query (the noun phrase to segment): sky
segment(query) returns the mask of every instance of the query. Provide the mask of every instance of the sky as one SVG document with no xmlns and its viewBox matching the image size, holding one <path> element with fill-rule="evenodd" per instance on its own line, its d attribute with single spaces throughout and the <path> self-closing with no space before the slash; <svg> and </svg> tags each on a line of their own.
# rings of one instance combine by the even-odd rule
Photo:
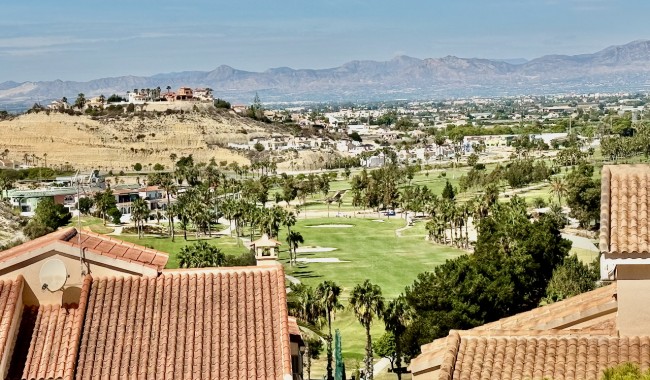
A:
<svg viewBox="0 0 650 380">
<path fill-rule="evenodd" d="M 449 55 L 495 59 L 534 58 L 549 54 L 578 54 L 595 52 L 609 46 L 650 38 L 650 0 L 414 0 L 242 0 L 225 2 L 220 0 L 113 0 L 109 1 L 81 0 L 21 0 L 5 2 L 0 11 L 0 81 L 86 80 L 127 75 L 145 75 L 183 71 L 210 71 L 223 64 L 243 70 L 260 71 L 275 67 L 310 68 L 316 69 L 334 67 L 353 60 L 388 60 L 401 54 L 419 58 L 437 58 Z"/>
</svg>

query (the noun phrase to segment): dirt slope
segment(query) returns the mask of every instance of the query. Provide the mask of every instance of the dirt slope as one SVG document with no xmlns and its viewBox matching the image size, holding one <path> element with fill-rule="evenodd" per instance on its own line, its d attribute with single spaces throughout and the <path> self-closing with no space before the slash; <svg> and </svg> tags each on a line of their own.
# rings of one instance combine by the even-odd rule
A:
<svg viewBox="0 0 650 380">
<path fill-rule="evenodd" d="M 0 150 L 9 149 L 8 158 L 23 161 L 25 154 L 39 157 L 42 166 L 45 152 L 48 166 L 69 163 L 79 169 L 129 170 L 134 163 L 139 162 L 146 168 L 148 164 L 160 163 L 166 166 L 170 164 L 170 154 L 174 153 L 178 156 L 193 154 L 198 161 L 216 160 L 248 164 L 248 159 L 224 148 L 228 142 L 246 142 L 252 137 L 269 135 L 268 126 L 226 112 L 216 113 L 191 113 L 155 116 L 151 115 L 114 118 L 103 117 L 94 119 L 88 116 L 72 116 L 53 112 L 48 115 L 44 112 L 28 114 L 0 122 Z"/>
</svg>

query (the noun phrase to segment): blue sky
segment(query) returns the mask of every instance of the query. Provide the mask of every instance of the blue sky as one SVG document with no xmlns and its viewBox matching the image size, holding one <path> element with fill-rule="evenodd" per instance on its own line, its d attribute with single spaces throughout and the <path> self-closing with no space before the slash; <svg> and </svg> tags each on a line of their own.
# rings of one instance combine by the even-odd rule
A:
<svg viewBox="0 0 650 380">
<path fill-rule="evenodd" d="M 650 24 L 647 20 L 650 4 L 648 0 L 430 0 L 426 1 L 294 0 L 221 1 L 217 0 L 142 0 L 80 1 L 19 0 L 5 2 L 0 13 L 0 81 L 61 80 L 84 80 L 123 75 L 148 75 L 167 72 L 197 70 L 210 71 L 223 63 L 243 70 L 260 71 L 273 67 L 312 68 L 334 67 L 352 60 L 387 60 L 402 54 L 420 58 L 451 56 L 489 58 L 533 58 L 547 54 L 575 54 L 595 52 L 607 46 L 650 38 Z"/>
</svg>

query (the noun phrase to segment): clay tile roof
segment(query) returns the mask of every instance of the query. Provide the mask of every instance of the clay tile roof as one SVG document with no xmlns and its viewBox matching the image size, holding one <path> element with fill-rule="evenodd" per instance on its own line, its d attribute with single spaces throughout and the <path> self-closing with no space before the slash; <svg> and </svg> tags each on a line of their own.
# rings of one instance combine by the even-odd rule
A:
<svg viewBox="0 0 650 380">
<path fill-rule="evenodd" d="M 168 255 L 163 252 L 136 245 L 106 236 L 88 231 L 82 231 L 81 234 L 82 241 L 81 246 L 86 247 L 92 252 L 98 254 L 114 258 L 122 259 L 128 261 L 136 262 L 145 266 L 157 269 L 159 272 L 163 269 L 168 260 Z M 79 247 L 76 237 L 72 236 L 67 241 L 67 243 L 77 248 Z"/>
<path fill-rule="evenodd" d="M 72 228 L 62 229 L 12 248 L 4 251 L 0 252 L 0 263 L 1 263 L 55 243 L 59 243 L 77 248 L 81 245 L 86 251 L 99 255 L 120 259 L 129 262 L 134 262 L 150 268 L 156 269 L 159 273 L 164 268 L 168 260 L 168 255 L 163 252 L 136 245 L 106 236 L 88 231 L 83 231 L 78 235 L 76 228 Z"/>
<path fill-rule="evenodd" d="M 48 245 L 56 241 L 67 240 L 76 234 L 76 230 L 73 228 L 68 228 L 66 229 L 58 230 L 49 234 L 0 252 L 0 262 L 6 261 L 30 251 L 38 249 Z"/>
<path fill-rule="evenodd" d="M 289 334 L 291 335 L 295 335 L 300 336 L 301 334 L 297 321 L 298 320 L 294 317 L 288 317 Z"/>
<path fill-rule="evenodd" d="M 99 278 L 92 282 L 78 360 L 76 379 L 109 378 L 246 379 L 280 379 L 291 375 L 288 322 L 283 268 L 278 265 L 266 267 L 253 267 L 164 271 L 159 277 Z"/>
<path fill-rule="evenodd" d="M 601 226 L 599 240 L 599 247 L 601 252 L 613 254 L 639 254 L 650 255 L 649 215 L 648 210 L 650 199 L 648 188 L 650 187 L 650 165 L 605 165 L 602 170 L 601 191 Z"/>
<path fill-rule="evenodd" d="M 282 244 L 282 243 L 274 239 L 270 238 L 267 234 L 263 234 L 263 235 L 260 239 L 253 241 L 249 244 L 250 246 L 261 247 L 276 247 Z"/>
<path fill-rule="evenodd" d="M 643 371 L 649 368 L 648 348 L 650 344 L 650 337 L 624 337 L 542 332 L 543 334 L 531 336 L 514 336 L 509 333 L 503 335 L 498 333 L 474 336 L 469 332 L 460 332 L 452 331 L 447 342 L 445 358 L 437 377 L 442 380 L 464 379 L 560 379 L 571 380 L 575 379 L 596 380 L 600 379 L 604 369 L 626 362 L 639 363 Z"/>
<path fill-rule="evenodd" d="M 616 297 L 617 287 L 614 283 L 568 299 L 479 326 L 467 332 L 474 334 L 491 334 L 498 331 L 509 331 L 509 334 L 516 335 L 518 330 L 529 334 L 533 331 L 541 331 L 545 334 L 552 330 L 568 333 L 587 333 L 599 335 L 606 334 L 612 335 L 616 333 L 615 318 L 618 308 Z M 449 344 L 450 337 L 444 337 L 422 346 L 422 353 L 411 362 L 410 368 L 415 373 L 425 372 L 442 369 L 443 360 Z"/>
<path fill-rule="evenodd" d="M 22 298 L 22 291 L 24 284 L 24 280 L 22 276 L 18 276 L 15 280 L 8 280 L 0 281 L 0 357 L 3 357 L 5 353 L 4 350 L 8 345 L 8 341 L 13 338 L 9 336 L 12 326 L 19 322 L 15 318 L 15 311 L 20 299 Z"/>
<path fill-rule="evenodd" d="M 54 305 L 24 306 L 21 326 L 18 332 L 17 341 L 9 372 L 9 378 L 18 378 L 26 380 L 39 379 L 60 379 L 69 380 L 73 379 L 77 361 L 77 357 L 86 307 L 88 292 L 90 288 L 91 277 L 87 276 L 83 282 L 79 304 L 67 305 Z"/>
</svg>

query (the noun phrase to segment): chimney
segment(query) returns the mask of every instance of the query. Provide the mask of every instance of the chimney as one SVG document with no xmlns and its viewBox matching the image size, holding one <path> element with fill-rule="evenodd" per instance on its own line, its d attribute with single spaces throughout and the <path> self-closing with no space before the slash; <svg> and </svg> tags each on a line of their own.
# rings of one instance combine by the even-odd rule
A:
<svg viewBox="0 0 650 380">
<path fill-rule="evenodd" d="M 602 171 L 601 198 L 601 225 L 599 242 L 601 279 L 608 281 L 615 280 L 617 284 L 617 299 L 618 303 L 617 328 L 620 336 L 650 336 L 650 221 L 648 212 L 650 201 L 648 188 L 650 184 L 650 165 L 606 165 Z"/>
</svg>

